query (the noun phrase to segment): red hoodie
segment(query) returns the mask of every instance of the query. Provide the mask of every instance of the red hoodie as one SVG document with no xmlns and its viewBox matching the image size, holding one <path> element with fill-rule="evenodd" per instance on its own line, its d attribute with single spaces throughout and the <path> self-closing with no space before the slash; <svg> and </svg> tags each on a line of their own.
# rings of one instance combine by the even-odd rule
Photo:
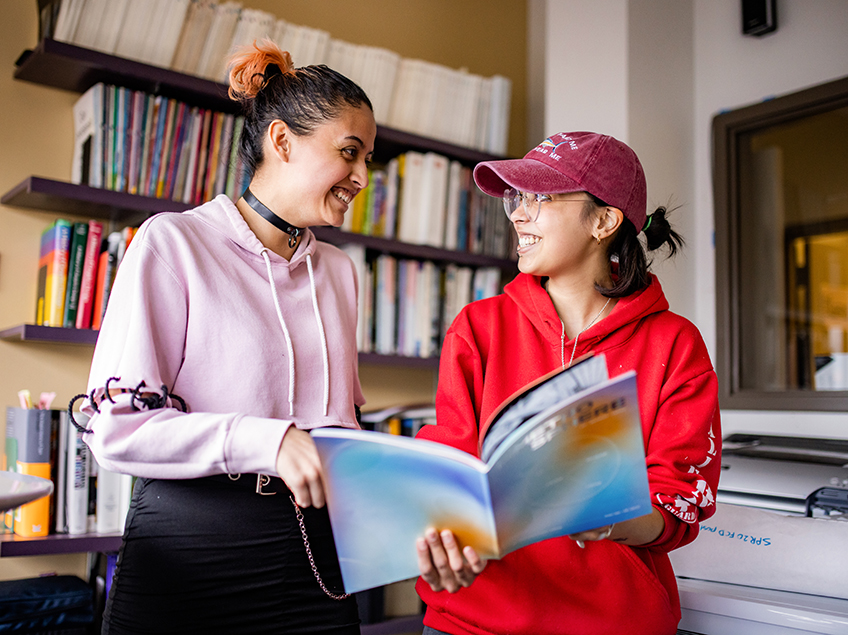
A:
<svg viewBox="0 0 848 635">
<path fill-rule="evenodd" d="M 607 541 L 586 542 L 583 550 L 567 537 L 550 539 L 520 549 L 499 560 L 492 560 L 468 589 L 436 593 L 420 578 L 416 589 L 428 607 L 424 623 L 435 629 L 459 635 L 504 634 L 602 635 L 606 634 L 655 635 L 675 634 L 680 615 L 677 587 L 667 553 L 695 539 L 699 523 L 715 513 L 714 496 L 720 472 L 720 428 L 716 376 L 700 333 L 688 320 L 670 312 L 658 280 L 652 275 L 648 287 L 620 300 L 610 314 L 579 336 L 576 357 L 591 351 L 605 354 L 610 377 L 636 369 L 649 482 L 653 503 L 665 518 L 665 530 L 655 542 L 638 548 Z M 479 426 L 501 403 L 521 387 L 570 359 L 574 341 L 563 339 L 562 324 L 538 277 L 521 274 L 505 287 L 505 294 L 466 306 L 449 329 L 444 342 L 436 401 L 438 425 L 424 427 L 418 436 L 454 446 L 477 456 Z"/>
</svg>

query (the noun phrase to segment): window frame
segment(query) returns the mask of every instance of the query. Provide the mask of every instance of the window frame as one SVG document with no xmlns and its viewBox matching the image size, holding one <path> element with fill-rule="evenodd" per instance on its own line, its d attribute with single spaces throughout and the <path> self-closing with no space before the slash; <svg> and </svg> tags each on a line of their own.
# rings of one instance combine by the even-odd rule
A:
<svg viewBox="0 0 848 635">
<path fill-rule="evenodd" d="M 848 391 L 817 391 L 794 389 L 767 391 L 742 388 L 740 380 L 741 339 L 740 324 L 740 208 L 741 202 L 739 177 L 740 167 L 740 135 L 848 106 L 848 76 L 790 94 L 716 115 L 712 123 L 713 153 L 714 235 L 715 245 L 717 364 L 720 406 L 725 409 L 776 411 L 815 411 L 848 412 Z"/>
</svg>

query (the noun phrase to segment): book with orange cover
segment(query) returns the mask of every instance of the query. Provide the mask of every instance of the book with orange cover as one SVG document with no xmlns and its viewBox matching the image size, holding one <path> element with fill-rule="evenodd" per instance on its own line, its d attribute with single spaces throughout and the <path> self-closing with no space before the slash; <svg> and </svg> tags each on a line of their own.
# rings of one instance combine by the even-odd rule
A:
<svg viewBox="0 0 848 635">
<path fill-rule="evenodd" d="M 63 323 L 63 315 L 71 237 L 71 223 L 63 219 L 57 219 L 42 233 L 41 248 L 41 255 L 39 263 L 39 278 L 44 277 L 44 296 L 37 301 L 37 319 L 41 318 L 38 324 L 45 326 L 61 327 Z"/>
<path fill-rule="evenodd" d="M 531 383 L 523 392 L 510 399 L 488 421 L 479 459 L 459 449 L 431 441 L 362 430 L 320 428 L 312 431 L 324 471 L 327 502 L 345 590 L 350 593 L 418 576 L 416 540 L 429 528 L 452 530 L 461 546 L 470 545 L 485 559 L 498 559 L 526 545 L 603 526 L 651 513 L 651 504 L 634 371 L 607 380 L 604 356 L 597 356 Z"/>
<path fill-rule="evenodd" d="M 57 440 L 55 430 L 58 423 L 58 411 L 7 407 L 7 426 L 10 422 L 17 448 L 16 465 L 16 472 L 40 477 L 51 480 L 55 463 L 54 451 Z M 21 506 L 14 511 L 14 530 L 16 534 L 25 537 L 47 536 L 51 525 L 51 512 L 52 494 Z"/>
</svg>

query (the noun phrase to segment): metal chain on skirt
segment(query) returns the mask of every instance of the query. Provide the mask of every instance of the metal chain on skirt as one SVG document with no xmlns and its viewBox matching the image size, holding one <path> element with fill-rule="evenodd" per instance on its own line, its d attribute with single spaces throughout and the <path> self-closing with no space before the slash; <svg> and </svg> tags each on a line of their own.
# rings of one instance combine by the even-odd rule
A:
<svg viewBox="0 0 848 635">
<path fill-rule="evenodd" d="M 340 601 L 350 597 L 350 594 L 335 594 L 328 589 L 323 581 L 315 563 L 308 538 L 305 526 L 304 519 L 301 509 L 294 499 L 290 495 L 290 499 L 295 509 L 297 518 L 302 535 L 304 544 L 313 573 L 319 585 L 327 596 L 334 600 Z"/>
</svg>

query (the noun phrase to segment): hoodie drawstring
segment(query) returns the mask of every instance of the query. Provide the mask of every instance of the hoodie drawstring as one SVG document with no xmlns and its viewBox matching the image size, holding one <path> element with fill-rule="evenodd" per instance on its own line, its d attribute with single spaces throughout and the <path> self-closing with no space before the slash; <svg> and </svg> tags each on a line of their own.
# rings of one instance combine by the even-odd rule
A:
<svg viewBox="0 0 848 635">
<path fill-rule="evenodd" d="M 272 271 L 271 263 L 267 253 L 268 249 L 262 249 L 261 253 L 265 261 L 272 295 L 278 318 L 280 324 L 284 334 L 288 352 L 289 374 L 288 398 L 289 406 L 289 416 L 293 416 L 294 386 L 294 356 L 292 342 L 280 306 Z"/>
<path fill-rule="evenodd" d="M 316 288 L 314 280 L 313 268 L 311 254 L 307 254 L 306 259 L 310 281 L 313 309 L 319 329 L 319 333 L 321 338 L 323 358 L 324 378 L 324 416 L 328 416 L 329 388 L 329 373 L 328 352 L 325 333 L 322 320 L 319 309 Z"/>
<path fill-rule="evenodd" d="M 261 253 L 265 261 L 273 299 L 278 319 L 285 337 L 289 360 L 289 392 L 288 399 L 290 416 L 294 416 L 294 378 L 295 374 L 294 355 L 291 339 L 281 309 L 272 270 L 270 259 L 267 253 L 268 249 L 263 249 Z M 313 310 L 318 327 L 322 348 L 323 374 L 324 383 L 323 396 L 324 416 L 328 416 L 329 396 L 329 368 L 328 351 L 325 332 L 318 304 L 311 254 L 307 254 L 306 259 L 310 282 Z"/>
</svg>

